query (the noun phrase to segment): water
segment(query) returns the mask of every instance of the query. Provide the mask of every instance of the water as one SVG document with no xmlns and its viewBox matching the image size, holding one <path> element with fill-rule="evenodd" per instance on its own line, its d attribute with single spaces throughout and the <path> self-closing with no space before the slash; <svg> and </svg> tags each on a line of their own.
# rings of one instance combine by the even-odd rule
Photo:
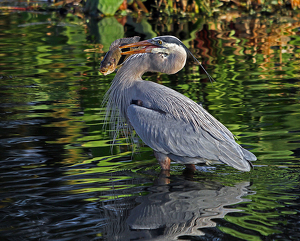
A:
<svg viewBox="0 0 300 241">
<path fill-rule="evenodd" d="M 108 18 L 98 21 L 81 19 L 69 14 L 63 19 L 55 13 L 15 12 L 2 12 L 0 16 L 0 169 L 0 240 L 213 240 L 300 240 L 299 188 L 300 130 L 299 31 L 300 23 L 297 16 L 253 16 L 241 17 L 228 22 L 220 19 L 207 19 L 163 18 L 158 21 L 154 19 L 126 17 L 122 19 Z M 177 75 L 146 74 L 145 78 L 173 88 L 200 103 L 235 134 L 242 145 L 258 156 L 254 169 L 249 173 L 243 173 L 225 165 L 206 167 L 198 166 L 198 172 L 193 175 L 186 174 L 182 165 L 172 164 L 170 175 L 161 172 L 150 148 L 143 145 L 135 155 L 122 137 L 111 150 L 110 130 L 103 130 L 104 118 L 101 103 L 114 75 L 103 76 L 98 71 L 99 64 L 113 39 L 137 35 L 147 38 L 165 34 L 177 35 L 191 49 L 216 81 L 212 85 L 199 67 L 190 63 Z"/>
</svg>

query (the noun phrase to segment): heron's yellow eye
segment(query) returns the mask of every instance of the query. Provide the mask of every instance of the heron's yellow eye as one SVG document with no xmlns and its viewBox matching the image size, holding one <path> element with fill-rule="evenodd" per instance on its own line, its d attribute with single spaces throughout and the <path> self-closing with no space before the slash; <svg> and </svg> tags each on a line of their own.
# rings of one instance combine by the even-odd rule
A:
<svg viewBox="0 0 300 241">
<path fill-rule="evenodd" d="M 160 45 L 163 43 L 161 42 L 163 41 L 159 40 L 156 42 Z"/>
</svg>

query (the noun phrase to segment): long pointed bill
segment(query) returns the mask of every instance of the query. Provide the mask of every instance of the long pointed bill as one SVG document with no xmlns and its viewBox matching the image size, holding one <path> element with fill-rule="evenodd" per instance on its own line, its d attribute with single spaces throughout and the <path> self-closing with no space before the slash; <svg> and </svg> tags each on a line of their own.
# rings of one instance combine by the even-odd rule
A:
<svg viewBox="0 0 300 241">
<path fill-rule="evenodd" d="M 141 41 L 139 42 L 126 45 L 120 46 L 119 49 L 128 48 L 135 48 L 137 49 L 132 49 L 128 51 L 123 52 L 120 54 L 124 55 L 133 54 L 146 53 L 150 53 L 153 48 L 159 48 L 158 46 L 154 45 L 147 40 L 143 41 Z"/>
</svg>

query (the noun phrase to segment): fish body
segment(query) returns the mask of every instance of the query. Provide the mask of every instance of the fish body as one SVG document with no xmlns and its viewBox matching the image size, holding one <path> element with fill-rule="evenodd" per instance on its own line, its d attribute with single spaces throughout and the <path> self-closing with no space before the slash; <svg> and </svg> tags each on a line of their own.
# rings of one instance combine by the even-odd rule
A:
<svg viewBox="0 0 300 241">
<path fill-rule="evenodd" d="M 120 46 L 129 44 L 137 42 L 141 39 L 140 38 L 139 36 L 134 36 L 136 37 L 127 38 L 123 38 L 115 40 L 111 45 L 108 52 L 106 54 L 104 58 L 101 62 L 100 67 L 100 71 L 103 75 L 107 75 L 115 71 L 115 70 L 118 66 L 118 63 L 121 58 L 121 51 L 119 48 Z"/>
<path fill-rule="evenodd" d="M 103 75 L 107 75 L 113 72 L 114 72 L 121 57 L 121 51 L 118 46 L 114 46 L 116 47 L 110 48 L 110 49 L 106 54 L 104 58 L 101 62 L 100 67 L 100 71 Z"/>
</svg>

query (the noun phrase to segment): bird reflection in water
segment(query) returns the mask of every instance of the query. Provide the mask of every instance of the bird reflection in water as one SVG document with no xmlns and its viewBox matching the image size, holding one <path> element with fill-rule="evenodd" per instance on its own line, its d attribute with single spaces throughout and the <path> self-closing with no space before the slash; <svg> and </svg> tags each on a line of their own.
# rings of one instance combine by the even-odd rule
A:
<svg viewBox="0 0 300 241">
<path fill-rule="evenodd" d="M 245 182 L 237 183 L 233 186 L 225 186 L 217 182 L 211 181 L 206 181 L 198 182 L 186 180 L 182 177 L 168 177 L 169 175 L 162 172 L 160 176 L 156 181 L 156 184 L 148 189 L 149 195 L 138 197 L 135 201 L 138 205 L 131 204 L 135 208 L 125 210 L 116 208 L 112 209 L 112 205 L 108 205 L 106 214 L 108 222 L 113 222 L 106 226 L 105 234 L 112 240 L 176 240 L 181 236 L 200 236 L 204 235 L 203 228 L 215 227 L 216 223 L 211 219 L 222 218 L 228 213 L 237 212 L 241 210 L 224 207 L 249 200 L 242 197 L 250 194 L 249 187 L 249 182 Z M 165 185 L 162 183 L 168 183 L 171 180 L 170 184 Z"/>
</svg>

